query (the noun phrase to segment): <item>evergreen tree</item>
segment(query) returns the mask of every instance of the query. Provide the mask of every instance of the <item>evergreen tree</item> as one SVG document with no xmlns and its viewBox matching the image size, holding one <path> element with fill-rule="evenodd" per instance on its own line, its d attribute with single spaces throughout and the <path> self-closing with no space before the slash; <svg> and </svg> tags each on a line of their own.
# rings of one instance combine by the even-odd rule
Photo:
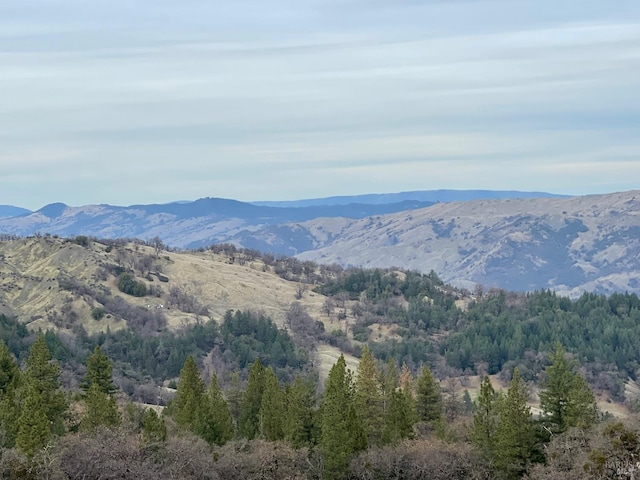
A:
<svg viewBox="0 0 640 480">
<path fill-rule="evenodd" d="M 198 417 L 199 409 L 203 401 L 204 393 L 204 384 L 200 376 L 196 363 L 192 356 L 188 356 L 181 371 L 176 395 L 170 407 L 170 411 L 179 426 L 193 431 Z"/>
<path fill-rule="evenodd" d="M 44 404 L 44 399 L 37 384 L 30 380 L 25 386 L 23 390 L 23 400 L 22 411 L 17 421 L 18 429 L 17 435 L 15 441 L 16 446 L 26 455 L 30 457 L 37 451 L 47 444 L 52 435 L 50 421 L 47 416 L 47 410 Z"/>
<path fill-rule="evenodd" d="M 119 425 L 120 421 L 120 416 L 116 402 L 114 397 L 102 391 L 99 383 L 92 383 L 85 396 L 85 400 L 87 411 L 81 422 L 81 428 L 88 430 L 94 430 L 100 426 L 113 427 Z"/>
<path fill-rule="evenodd" d="M 214 372 L 197 420 L 197 428 L 196 432 L 210 444 L 222 445 L 233 438 L 233 425 L 232 418 L 227 403 L 224 398 L 215 372 Z"/>
<path fill-rule="evenodd" d="M 365 345 L 362 351 L 362 355 L 359 363 L 355 385 L 355 407 L 357 412 L 362 420 L 363 427 L 367 438 L 368 445 L 380 445 L 382 441 L 383 415 L 383 398 L 375 359 L 369 348 Z"/>
<path fill-rule="evenodd" d="M 421 421 L 432 423 L 443 417 L 443 406 L 440 388 L 429 367 L 425 365 L 422 368 L 417 381 L 416 392 L 416 407 L 418 416 Z"/>
<path fill-rule="evenodd" d="M 166 424 L 165 426 L 164 415 L 158 415 L 155 410 L 151 408 L 147 408 L 144 412 L 142 420 L 143 436 L 146 443 L 161 443 L 166 441 L 167 435 Z"/>
<path fill-rule="evenodd" d="M 494 458 L 496 467 L 501 476 L 508 479 L 515 478 L 520 478 L 525 471 L 534 451 L 535 445 L 535 433 L 530 408 L 526 403 L 528 396 L 527 388 L 522 379 L 517 368 L 515 368 L 508 392 L 499 406 L 500 421 L 496 431 L 495 453 Z"/>
<path fill-rule="evenodd" d="M 327 381 L 324 401 L 322 406 L 321 421 L 321 430 L 320 446 L 324 459 L 325 478 L 331 480 L 342 478 L 352 455 L 366 448 L 366 439 L 363 426 L 356 413 L 353 396 L 353 384 L 350 372 L 346 368 L 346 362 L 342 354 L 330 371 Z"/>
<path fill-rule="evenodd" d="M 34 389 L 41 404 L 39 408 L 43 409 L 50 426 L 50 432 L 56 435 L 64 434 L 63 416 L 68 406 L 64 394 L 60 389 L 60 369 L 58 365 L 52 362 L 51 354 L 46 344 L 44 336 L 40 334 L 30 349 L 26 364 L 26 370 L 24 374 L 24 385 Z M 25 399 L 22 413 L 28 415 Z M 27 391 L 26 396 L 31 395 Z"/>
<path fill-rule="evenodd" d="M 20 374 L 19 368 L 17 363 L 14 359 L 4 341 L 0 340 L 0 399 L 7 393 L 9 389 L 15 388 Z"/>
<path fill-rule="evenodd" d="M 569 401 L 566 412 L 566 424 L 569 428 L 573 426 L 583 428 L 587 428 L 595 424 L 598 420 L 599 415 L 595 397 L 592 390 L 582 375 L 576 374 L 573 379 L 571 391 L 569 397 Z"/>
<path fill-rule="evenodd" d="M 575 372 L 576 363 L 568 359 L 562 346 L 558 343 L 555 351 L 551 358 L 552 364 L 545 370 L 546 378 L 543 384 L 543 389 L 540 393 L 541 408 L 545 418 L 559 432 L 565 431 L 568 427 L 577 426 L 588 427 L 597 421 L 597 409 L 594 395 L 583 377 Z"/>
<path fill-rule="evenodd" d="M 249 376 L 242 403 L 239 421 L 239 430 L 241 435 L 250 440 L 256 438 L 260 431 L 260 421 L 259 416 L 264 390 L 264 383 L 265 371 L 259 359 L 256 359 L 249 372 Z"/>
<path fill-rule="evenodd" d="M 315 385 L 311 382 L 306 382 L 302 380 L 300 376 L 296 376 L 293 385 L 286 392 L 286 413 L 284 421 L 284 433 L 285 439 L 291 443 L 295 448 L 299 448 L 312 443 L 313 416 L 313 408 L 315 401 Z"/>
<path fill-rule="evenodd" d="M 475 411 L 473 421 L 473 429 L 471 433 L 471 442 L 480 455 L 483 460 L 489 464 L 493 463 L 494 457 L 496 453 L 495 444 L 499 417 L 498 404 L 498 396 L 493 387 L 488 376 L 485 376 L 482 381 L 478 398 L 475 407 Z"/>
<path fill-rule="evenodd" d="M 384 418 L 383 443 L 388 444 L 394 444 L 401 440 L 412 436 L 416 415 L 411 395 L 400 389 L 391 392 Z"/>
<path fill-rule="evenodd" d="M 260 414 L 259 413 L 261 428 L 261 432 L 265 439 L 271 441 L 280 440 L 284 438 L 284 427 L 286 411 L 285 397 L 277 378 L 271 367 L 265 370 L 264 381 L 264 390 L 261 403 Z"/>
<path fill-rule="evenodd" d="M 113 382 L 112 369 L 112 365 L 110 359 L 101 351 L 100 346 L 96 346 L 92 355 L 87 358 L 87 371 L 81 386 L 83 390 L 88 391 L 93 385 L 97 385 L 98 390 L 108 395 L 112 395 L 118 390 Z"/>
<path fill-rule="evenodd" d="M 241 411 L 244 395 L 241 384 L 239 373 L 236 371 L 231 374 L 231 383 L 229 388 L 226 392 L 227 403 L 233 422 L 235 432 L 239 432 L 239 422 Z"/>
<path fill-rule="evenodd" d="M 9 350 L 2 340 L 0 340 L 0 448 L 10 448 L 14 446 L 18 428 L 17 420 L 20 414 L 19 406 L 16 401 L 16 391 L 20 383 L 20 371 L 17 363 L 13 358 Z"/>
</svg>

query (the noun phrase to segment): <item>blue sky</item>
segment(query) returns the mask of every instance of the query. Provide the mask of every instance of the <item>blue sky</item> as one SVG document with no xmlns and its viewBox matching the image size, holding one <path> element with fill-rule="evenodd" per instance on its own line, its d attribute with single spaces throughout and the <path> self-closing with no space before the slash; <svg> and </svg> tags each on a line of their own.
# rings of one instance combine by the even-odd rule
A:
<svg viewBox="0 0 640 480">
<path fill-rule="evenodd" d="M 573 195 L 640 189 L 640 2 L 588 0 L 405 1 L 351 0 L 251 0 L 179 1 L 6 0 L 0 3 L 0 203 L 36 208 L 58 200 L 71 205 L 153 203 L 213 196 L 250 200 L 278 200 L 349 194 L 447 188 L 542 190 Z"/>
</svg>

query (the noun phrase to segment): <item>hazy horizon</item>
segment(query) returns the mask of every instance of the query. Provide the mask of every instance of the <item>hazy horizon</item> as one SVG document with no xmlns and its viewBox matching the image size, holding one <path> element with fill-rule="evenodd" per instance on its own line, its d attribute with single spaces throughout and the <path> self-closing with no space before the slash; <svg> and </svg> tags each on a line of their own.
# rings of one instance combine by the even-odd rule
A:
<svg viewBox="0 0 640 480">
<path fill-rule="evenodd" d="M 269 201 L 419 190 L 459 189 L 539 191 L 573 195 L 605 193 L 640 189 L 640 2 L 623 0 L 612 5 L 594 0 L 526 0 L 410 1 L 318 0 L 152 1 L 89 3 L 78 0 L 9 0 L 0 4 L 0 173 L 0 203 L 35 209 L 56 201 L 70 205 L 167 203 L 181 199 L 213 197 Z"/>
</svg>

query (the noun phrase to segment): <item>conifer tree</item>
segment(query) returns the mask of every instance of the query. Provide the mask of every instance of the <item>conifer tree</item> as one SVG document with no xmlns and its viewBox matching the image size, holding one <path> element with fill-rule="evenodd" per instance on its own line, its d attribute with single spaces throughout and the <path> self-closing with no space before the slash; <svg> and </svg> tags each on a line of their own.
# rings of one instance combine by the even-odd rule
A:
<svg viewBox="0 0 640 480">
<path fill-rule="evenodd" d="M 213 372 L 210 384 L 203 401 L 197 421 L 197 428 L 196 432 L 210 444 L 222 445 L 233 438 L 234 432 L 232 418 L 226 401 L 221 390 L 216 373 Z"/>
<path fill-rule="evenodd" d="M 52 362 L 51 354 L 46 344 L 44 336 L 40 334 L 30 349 L 26 364 L 26 370 L 24 374 L 23 388 L 31 388 L 36 391 L 41 407 L 44 411 L 50 426 L 50 433 L 57 435 L 64 434 L 63 416 L 68 406 L 64 393 L 60 389 L 60 369 L 58 365 Z M 25 399 L 23 406 L 22 413 L 28 415 L 27 403 Z M 35 399 L 30 405 L 35 406 Z"/>
<path fill-rule="evenodd" d="M 558 343 L 555 351 L 551 358 L 552 364 L 545 369 L 546 378 L 543 384 L 543 389 L 540 393 L 541 406 L 545 419 L 559 432 L 565 431 L 568 427 L 577 426 L 587 427 L 596 422 L 598 414 L 594 395 L 583 377 L 575 372 L 576 363 L 568 359 L 562 346 Z"/>
<path fill-rule="evenodd" d="M 362 421 L 368 445 L 380 445 L 382 441 L 383 416 L 383 401 L 381 387 L 376 366 L 376 360 L 366 344 L 362 351 L 362 355 L 359 363 L 355 385 L 355 408 Z"/>
<path fill-rule="evenodd" d="M 312 439 L 313 419 L 313 406 L 315 402 L 315 386 L 310 382 L 304 382 L 298 374 L 295 379 L 293 384 L 286 392 L 286 412 L 284 424 L 284 435 L 286 440 L 292 444 L 295 448 L 299 448 L 311 443 Z"/>
<path fill-rule="evenodd" d="M 508 392 L 500 403 L 500 421 L 496 431 L 495 453 L 494 457 L 495 465 L 502 477 L 509 479 L 514 478 L 520 478 L 525 471 L 534 451 L 535 445 L 535 434 L 530 407 L 526 403 L 528 396 L 527 388 L 522 379 L 517 368 L 515 368 Z"/>
<path fill-rule="evenodd" d="M 493 462 L 496 451 L 495 447 L 496 437 L 495 437 L 498 425 L 499 416 L 498 405 L 498 396 L 493 387 L 488 376 L 485 376 L 482 381 L 478 398 L 475 407 L 475 411 L 473 421 L 473 429 L 471 433 L 471 442 L 480 455 L 483 460 L 489 464 Z"/>
<path fill-rule="evenodd" d="M 117 386 L 113 383 L 112 366 L 111 361 L 102 351 L 99 346 L 96 346 L 92 355 L 87 358 L 87 371 L 81 386 L 83 390 L 88 391 L 93 385 L 97 385 L 98 390 L 108 395 L 113 395 L 117 390 Z"/>
<path fill-rule="evenodd" d="M 346 362 L 342 354 L 330 371 L 327 381 L 324 401 L 322 406 L 320 447 L 323 454 L 325 479 L 331 480 L 342 478 L 352 455 L 366 448 L 366 439 L 361 421 L 356 413 L 353 396 L 353 384 L 350 372 L 346 368 Z"/>
<path fill-rule="evenodd" d="M 167 435 L 166 424 L 165 426 L 164 415 L 158 415 L 155 410 L 151 408 L 147 408 L 144 412 L 142 420 L 143 436 L 146 443 L 161 443 L 166 441 Z"/>
<path fill-rule="evenodd" d="M 259 416 L 260 420 L 261 432 L 265 439 L 270 441 L 281 440 L 284 438 L 285 409 L 285 397 L 277 378 L 271 367 L 265 369 L 264 382 L 264 389 Z"/>
<path fill-rule="evenodd" d="M 120 416 L 114 396 L 108 394 L 103 391 L 98 383 L 92 383 L 85 396 L 85 400 L 87 411 L 81 422 L 81 428 L 88 430 L 93 430 L 100 426 L 113 427 L 119 425 L 120 421 Z"/>
<path fill-rule="evenodd" d="M 429 367 L 425 365 L 422 368 L 419 376 L 417 380 L 416 391 L 416 407 L 418 416 L 421 421 L 432 423 L 443 417 L 443 409 L 442 398 L 440 388 Z"/>
<path fill-rule="evenodd" d="M 200 407 L 202 405 L 204 394 L 204 384 L 200 376 L 196 363 L 192 356 L 188 356 L 181 371 L 176 395 L 171 405 L 170 410 L 178 425 L 193 431 L 197 420 Z"/>
<path fill-rule="evenodd" d="M 18 379 L 20 374 L 19 367 L 17 363 L 12 356 L 8 348 L 2 339 L 0 342 L 0 399 L 11 389 L 16 387 Z"/>
<path fill-rule="evenodd" d="M 16 401 L 16 391 L 20 384 L 20 371 L 17 363 L 13 358 L 9 350 L 2 340 L 0 340 L 0 448 L 11 448 L 14 446 L 18 428 L 17 420 L 20 414 L 19 406 Z"/>
<path fill-rule="evenodd" d="M 260 421 L 259 416 L 264 390 L 264 383 L 265 371 L 259 359 L 256 359 L 249 372 L 249 376 L 242 403 L 239 421 L 239 430 L 241 435 L 250 440 L 256 438 L 260 431 Z"/>
<path fill-rule="evenodd" d="M 47 410 L 44 404 L 44 399 L 38 387 L 34 381 L 29 381 L 24 387 L 22 394 L 22 398 L 23 404 L 21 413 L 17 421 L 18 429 L 17 435 L 15 441 L 16 446 L 26 455 L 30 458 L 37 451 L 47 444 L 52 435 L 50 421 L 47 416 Z"/>
<path fill-rule="evenodd" d="M 239 428 L 239 421 L 244 394 L 241 385 L 240 377 L 238 372 L 234 371 L 231 376 L 230 386 L 226 392 L 226 397 L 229 410 L 231 414 L 235 432 L 238 432 Z"/>
<path fill-rule="evenodd" d="M 95 346 L 94 353 L 87 359 L 87 370 L 81 387 L 85 390 L 85 401 L 87 409 L 86 414 L 82 420 L 81 427 L 88 430 L 93 430 L 99 426 L 114 427 L 120 423 L 120 414 L 115 399 L 114 394 L 117 388 L 113 382 L 112 373 L 112 366 L 110 360 L 101 350 L 99 346 Z"/>
</svg>

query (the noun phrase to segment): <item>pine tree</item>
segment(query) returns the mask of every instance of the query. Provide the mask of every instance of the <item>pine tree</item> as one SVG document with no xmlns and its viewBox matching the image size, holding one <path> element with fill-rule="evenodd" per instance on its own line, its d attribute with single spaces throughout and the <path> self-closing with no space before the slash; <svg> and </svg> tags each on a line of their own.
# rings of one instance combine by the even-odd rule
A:
<svg viewBox="0 0 640 480">
<path fill-rule="evenodd" d="M 366 439 L 363 426 L 356 413 L 353 397 L 353 384 L 350 372 L 347 372 L 345 358 L 342 354 L 330 371 L 327 381 L 324 401 L 322 406 L 320 447 L 324 457 L 325 479 L 332 480 L 341 478 L 346 470 L 349 460 L 353 454 L 366 448 Z"/>
<path fill-rule="evenodd" d="M 15 443 L 15 439 L 18 429 L 18 425 L 17 421 L 20 414 L 19 406 L 16 401 L 16 391 L 20 385 L 20 381 L 21 377 L 19 368 L 17 363 L 13 358 L 9 350 L 2 340 L 0 340 L 0 448 L 12 448 Z"/>
<path fill-rule="evenodd" d="M 286 392 L 286 413 L 284 421 L 284 433 L 285 439 L 291 443 L 296 449 L 312 443 L 313 415 L 313 406 L 315 402 L 315 386 L 310 382 L 303 381 L 300 376 L 296 376 L 293 385 Z"/>
<path fill-rule="evenodd" d="M 92 355 L 87 360 L 87 371 L 81 386 L 86 393 L 95 383 L 100 391 L 108 395 L 112 395 L 118 390 L 113 382 L 112 369 L 112 365 L 110 360 L 102 351 L 99 346 L 96 346 Z"/>
<path fill-rule="evenodd" d="M 485 376 L 482 381 L 478 398 L 475 407 L 475 411 L 473 421 L 473 429 L 471 433 L 471 442 L 484 461 L 490 464 L 493 462 L 496 451 L 495 447 L 496 437 L 495 437 L 498 425 L 499 416 L 498 405 L 498 396 L 493 387 L 488 376 Z"/>
<path fill-rule="evenodd" d="M 422 368 L 417 381 L 416 392 L 416 407 L 418 416 L 421 421 L 432 423 L 443 417 L 443 406 L 440 388 L 429 367 L 425 365 Z"/>
<path fill-rule="evenodd" d="M 176 395 L 170 407 L 170 411 L 178 425 L 189 430 L 193 430 L 198 416 L 199 409 L 203 401 L 204 393 L 204 384 L 200 376 L 196 363 L 192 356 L 188 356 L 181 371 Z"/>
<path fill-rule="evenodd" d="M 535 433 L 530 408 L 526 403 L 528 396 L 527 389 L 521 377 L 517 368 L 515 368 L 508 392 L 499 405 L 500 421 L 496 431 L 495 453 L 494 458 L 496 467 L 502 476 L 507 479 L 520 478 L 525 471 L 535 449 Z"/>
<path fill-rule="evenodd" d="M 167 435 L 166 424 L 165 426 L 164 415 L 158 415 L 155 410 L 151 408 L 147 408 L 144 412 L 142 420 L 143 438 L 146 443 L 161 443 L 166 441 Z"/>
<path fill-rule="evenodd" d="M 273 370 L 270 367 L 265 370 L 264 381 L 264 389 L 259 416 L 260 420 L 261 433 L 265 439 L 271 441 L 282 440 L 284 437 L 285 409 L 286 406 L 284 393 Z"/>
<path fill-rule="evenodd" d="M 239 422 L 244 395 L 241 385 L 239 373 L 236 371 L 232 373 L 231 378 L 230 386 L 226 392 L 227 404 L 232 417 L 235 432 L 239 432 Z"/>
<path fill-rule="evenodd" d="M 232 418 L 226 401 L 223 396 L 215 371 L 212 375 L 210 384 L 203 401 L 197 421 L 196 433 L 206 440 L 210 444 L 223 445 L 228 441 L 232 439 L 234 434 Z"/>
<path fill-rule="evenodd" d="M 114 397 L 102 391 L 99 383 L 92 383 L 85 396 L 85 400 L 87 411 L 81 422 L 81 428 L 85 430 L 94 430 L 100 426 L 113 427 L 119 425 L 120 421 L 120 416 L 116 402 Z"/>
<path fill-rule="evenodd" d="M 51 354 L 46 344 L 44 336 L 41 333 L 30 349 L 29 355 L 26 361 L 26 370 L 24 374 L 24 385 L 35 390 L 50 426 L 50 432 L 56 435 L 62 435 L 64 432 L 63 416 L 68 407 L 64 394 L 60 389 L 60 369 L 58 365 L 52 362 Z M 26 407 L 26 405 L 23 409 L 23 414 Z"/>
<path fill-rule="evenodd" d="M 4 341 L 0 340 L 0 399 L 7 393 L 9 389 L 15 388 L 20 374 L 19 368 L 17 363 L 14 359 Z"/>
<path fill-rule="evenodd" d="M 30 380 L 24 387 L 23 392 L 23 400 L 22 411 L 17 421 L 18 429 L 17 435 L 15 441 L 16 446 L 26 455 L 30 457 L 37 451 L 47 444 L 52 435 L 50 421 L 47 416 L 47 410 L 44 404 L 44 399 L 37 384 Z"/>
<path fill-rule="evenodd" d="M 597 421 L 597 408 L 594 395 L 583 377 L 575 372 L 576 363 L 568 359 L 561 345 L 557 344 L 556 349 L 551 358 L 552 364 L 545 370 L 546 378 L 542 385 L 543 389 L 540 393 L 541 407 L 546 421 L 553 425 L 556 431 L 563 432 L 569 427 L 576 426 L 588 427 Z"/>
<path fill-rule="evenodd" d="M 359 363 L 355 385 L 355 407 L 362 421 L 368 445 L 380 445 L 382 442 L 383 414 L 383 401 L 381 387 L 376 366 L 376 360 L 366 344 L 362 351 L 362 355 Z"/>
<path fill-rule="evenodd" d="M 87 359 L 87 371 L 82 386 L 85 391 L 85 400 L 87 411 L 81 422 L 81 428 L 88 430 L 93 430 L 100 426 L 113 427 L 119 425 L 120 421 L 120 416 L 114 395 L 116 388 L 113 382 L 112 373 L 112 366 L 110 360 L 101 350 L 99 346 L 95 346 L 94 353 Z"/>
<path fill-rule="evenodd" d="M 569 397 L 569 402 L 566 411 L 566 426 L 573 427 L 587 428 L 595 424 L 598 420 L 599 415 L 595 397 L 592 390 L 582 375 L 576 374 L 573 379 L 572 388 Z"/>
<path fill-rule="evenodd" d="M 249 376 L 241 408 L 239 423 L 239 430 L 241 435 L 250 440 L 256 438 L 260 431 L 260 421 L 259 416 L 264 390 L 264 368 L 259 359 L 256 359 L 249 372 Z"/>
</svg>

